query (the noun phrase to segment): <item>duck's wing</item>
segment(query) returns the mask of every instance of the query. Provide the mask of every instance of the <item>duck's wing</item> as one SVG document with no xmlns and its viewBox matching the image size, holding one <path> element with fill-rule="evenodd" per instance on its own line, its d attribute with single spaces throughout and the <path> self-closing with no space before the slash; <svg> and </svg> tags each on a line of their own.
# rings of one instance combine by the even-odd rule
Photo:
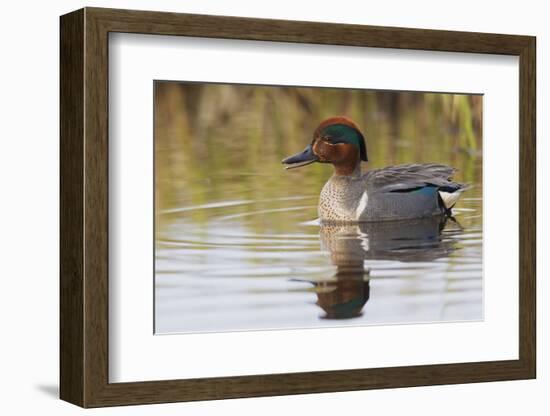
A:
<svg viewBox="0 0 550 416">
<path fill-rule="evenodd" d="M 451 193 L 464 188 L 464 184 L 457 183 L 450 180 L 457 169 L 441 164 L 405 164 L 378 169 L 369 171 L 365 174 L 367 187 L 371 192 L 411 192 L 428 186 L 435 187 L 439 190 Z"/>
</svg>

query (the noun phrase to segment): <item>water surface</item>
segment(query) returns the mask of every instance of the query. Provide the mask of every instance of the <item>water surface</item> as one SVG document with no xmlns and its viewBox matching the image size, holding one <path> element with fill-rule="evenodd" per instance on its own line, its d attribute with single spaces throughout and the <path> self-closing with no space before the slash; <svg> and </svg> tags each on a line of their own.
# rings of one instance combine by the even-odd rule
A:
<svg viewBox="0 0 550 416">
<path fill-rule="evenodd" d="M 161 213 L 166 218 L 157 240 L 156 267 L 156 329 L 157 333 L 308 327 L 367 324 L 454 321 L 478 319 L 482 318 L 482 298 L 480 201 L 478 197 L 466 197 L 455 211 L 457 222 L 438 218 L 345 226 L 321 226 L 314 220 L 317 196 L 304 196 L 290 199 L 286 197 L 256 201 L 245 199 L 200 205 Z M 210 221 L 197 225 L 190 219 L 194 210 L 206 211 Z M 283 230 L 273 227 L 281 218 L 293 226 Z"/>
</svg>

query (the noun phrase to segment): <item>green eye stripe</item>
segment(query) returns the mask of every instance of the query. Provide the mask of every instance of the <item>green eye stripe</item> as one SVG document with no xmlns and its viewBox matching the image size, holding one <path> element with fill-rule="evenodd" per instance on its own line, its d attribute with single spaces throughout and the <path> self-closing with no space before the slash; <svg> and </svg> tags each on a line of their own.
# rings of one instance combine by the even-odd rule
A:
<svg viewBox="0 0 550 416">
<path fill-rule="evenodd" d="M 331 142 L 336 143 L 343 143 L 341 142 L 357 145 L 355 146 L 361 147 L 362 140 L 359 132 L 355 129 L 349 126 L 342 124 L 333 124 L 323 129 L 323 136 L 328 138 Z"/>
</svg>

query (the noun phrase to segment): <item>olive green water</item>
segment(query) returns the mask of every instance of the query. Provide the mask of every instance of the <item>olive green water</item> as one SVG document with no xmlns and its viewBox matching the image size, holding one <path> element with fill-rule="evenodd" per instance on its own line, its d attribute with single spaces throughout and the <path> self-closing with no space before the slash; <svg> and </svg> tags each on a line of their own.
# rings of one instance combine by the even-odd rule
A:
<svg viewBox="0 0 550 416">
<path fill-rule="evenodd" d="M 475 320 L 483 319 L 482 260 L 482 183 L 481 96 L 426 94 L 167 83 L 155 85 L 155 230 L 155 333 L 204 332 Z M 472 184 L 454 209 L 456 221 L 433 219 L 354 226 L 328 227 L 318 225 L 316 208 L 319 192 L 332 173 L 331 166 L 316 164 L 289 171 L 284 170 L 279 160 L 302 149 L 310 141 L 312 131 L 324 117 L 347 114 L 365 131 L 369 159 L 366 169 L 401 163 L 442 162 L 459 168 L 455 180 Z"/>
</svg>

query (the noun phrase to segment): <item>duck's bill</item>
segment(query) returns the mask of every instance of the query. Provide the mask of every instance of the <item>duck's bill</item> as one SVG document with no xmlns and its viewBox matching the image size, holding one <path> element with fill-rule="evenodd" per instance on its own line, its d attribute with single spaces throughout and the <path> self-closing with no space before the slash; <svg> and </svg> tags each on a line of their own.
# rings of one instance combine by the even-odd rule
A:
<svg viewBox="0 0 550 416">
<path fill-rule="evenodd" d="M 297 154 L 284 159 L 282 162 L 285 166 L 285 169 L 291 169 L 300 167 L 305 166 L 318 161 L 318 157 L 313 153 L 312 145 L 308 145 L 303 151 Z"/>
</svg>

